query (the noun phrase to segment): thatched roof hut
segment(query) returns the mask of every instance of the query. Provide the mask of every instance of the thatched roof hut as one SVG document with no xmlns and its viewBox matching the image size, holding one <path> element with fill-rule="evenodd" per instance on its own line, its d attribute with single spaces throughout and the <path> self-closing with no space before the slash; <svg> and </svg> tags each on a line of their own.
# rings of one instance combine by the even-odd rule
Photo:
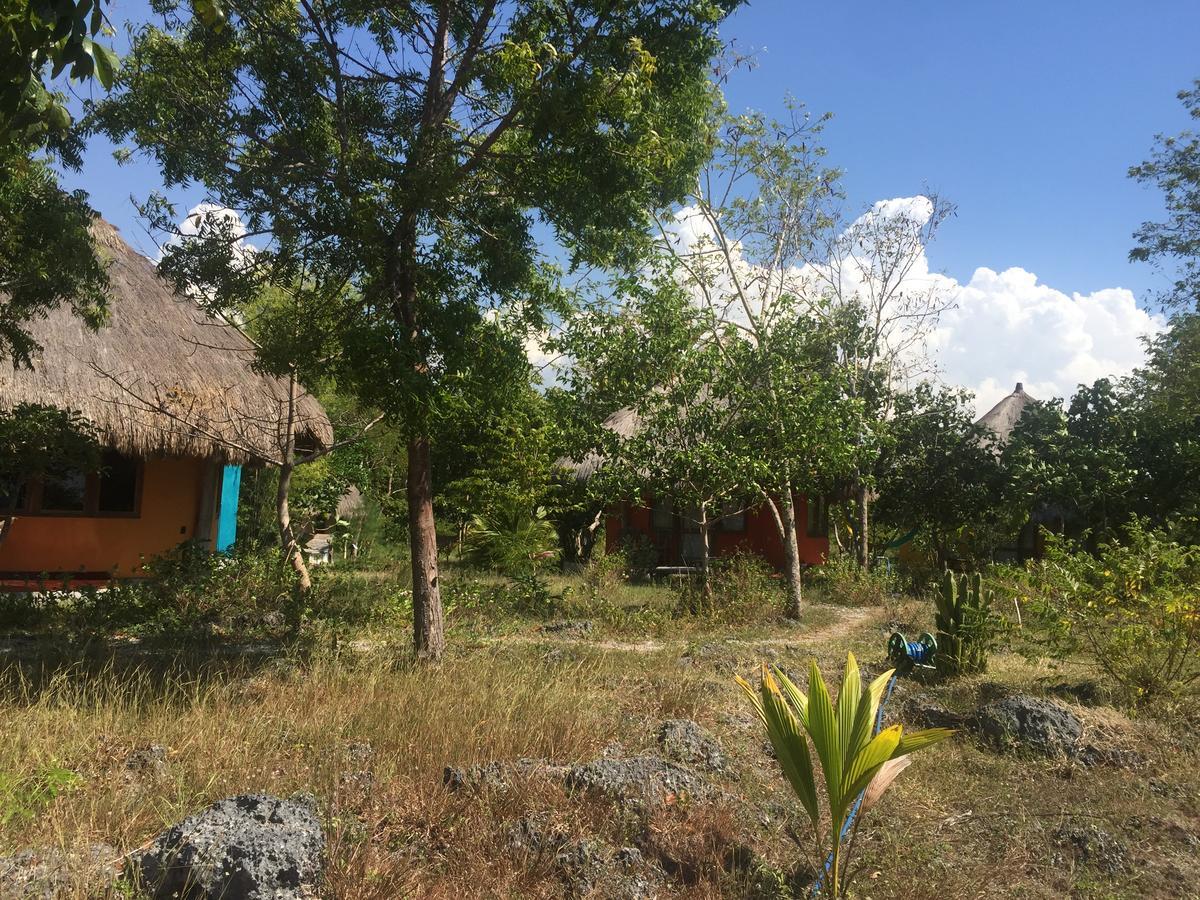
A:
<svg viewBox="0 0 1200 900">
<path fill-rule="evenodd" d="M 555 465 L 574 477 L 578 482 L 585 482 L 595 474 L 604 462 L 603 455 L 593 450 L 581 460 L 576 460 L 565 457 L 556 460 Z M 635 409 L 627 407 L 618 410 L 607 417 L 602 424 L 603 427 L 613 432 L 623 440 L 629 439 L 637 432 L 641 422 L 641 417 Z"/>
<path fill-rule="evenodd" d="M 98 219 L 92 229 L 110 278 L 109 323 L 93 334 L 64 306 L 32 324 L 31 333 L 44 349 L 34 357 L 32 369 L 0 369 L 0 410 L 25 402 L 46 403 L 75 410 L 92 423 L 103 441 L 113 449 L 133 456 L 185 456 L 235 463 L 277 459 L 285 421 L 289 392 L 286 382 L 252 372 L 253 347 L 246 337 L 202 311 L 193 300 L 176 295 L 148 259 L 135 252 L 108 222 Z M 332 427 L 324 411 L 314 398 L 302 391 L 297 406 L 296 431 L 299 442 L 328 447 L 332 440 Z"/>
<path fill-rule="evenodd" d="M 1008 441 L 1028 405 L 1037 401 L 1024 391 L 1023 383 L 1018 382 L 1013 392 L 1000 401 L 975 423 L 986 428 L 994 434 L 997 446 L 1002 445 Z"/>
</svg>

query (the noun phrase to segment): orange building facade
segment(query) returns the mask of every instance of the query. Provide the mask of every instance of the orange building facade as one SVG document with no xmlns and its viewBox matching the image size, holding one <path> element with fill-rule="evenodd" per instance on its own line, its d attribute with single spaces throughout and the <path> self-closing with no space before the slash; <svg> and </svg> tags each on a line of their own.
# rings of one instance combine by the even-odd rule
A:
<svg viewBox="0 0 1200 900">
<path fill-rule="evenodd" d="M 0 577 L 9 583 L 48 576 L 95 580 L 143 575 L 142 564 L 190 540 L 213 543 L 220 511 L 221 466 L 205 460 L 183 457 L 161 457 L 127 461 L 129 476 L 119 485 L 125 496 L 110 488 L 106 499 L 104 482 L 93 475 L 79 481 L 73 502 L 59 506 L 80 506 L 84 509 L 54 510 L 43 488 L 35 486 L 16 512 L 0 549 Z"/>
<path fill-rule="evenodd" d="M 623 502 L 611 508 L 605 522 L 605 540 L 608 551 L 617 551 L 628 537 L 645 537 L 657 551 L 657 565 L 665 567 L 697 565 L 702 552 L 699 531 L 694 516 L 678 514 L 670 501 L 647 501 L 642 504 Z M 773 515 L 768 507 L 760 506 L 725 515 L 710 528 L 710 556 L 715 557 L 728 556 L 740 550 L 756 554 L 777 570 L 785 568 L 785 557 Z M 824 500 L 796 497 L 797 541 L 802 565 L 819 565 L 825 562 L 829 551 L 827 506 Z"/>
</svg>

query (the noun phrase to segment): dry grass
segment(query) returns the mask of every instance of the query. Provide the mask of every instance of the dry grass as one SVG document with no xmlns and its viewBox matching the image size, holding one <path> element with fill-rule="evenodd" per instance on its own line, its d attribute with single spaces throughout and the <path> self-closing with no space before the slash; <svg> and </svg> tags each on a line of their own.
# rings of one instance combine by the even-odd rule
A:
<svg viewBox="0 0 1200 900">
<path fill-rule="evenodd" d="M 54 765 L 79 773 L 80 781 L 38 810 L 0 825 L 0 850 L 108 842 L 123 852 L 136 848 L 170 823 L 223 796 L 251 791 L 316 794 L 329 828 L 329 890 L 337 898 L 486 896 L 558 897 L 566 890 L 550 859 L 515 855 L 507 844 L 507 826 L 523 815 L 541 815 L 548 829 L 570 837 L 598 837 L 617 846 L 636 844 L 670 874 L 666 895 L 696 897 L 783 896 L 804 855 L 789 835 L 798 826 L 794 805 L 731 679 L 766 656 L 791 669 L 815 655 L 829 671 L 838 671 L 849 647 L 869 666 L 880 668 L 889 619 L 917 623 L 924 611 L 917 606 L 884 610 L 814 610 L 805 626 L 718 628 L 694 621 L 658 636 L 650 649 L 625 649 L 602 629 L 582 642 L 548 638 L 529 622 L 515 639 L 474 640 L 460 632 L 450 657 L 436 667 L 416 668 L 385 646 L 308 661 L 75 658 L 51 665 L 43 650 L 7 667 L 0 691 L 0 774 L 28 779 Z M 861 841 L 862 876 L 855 886 L 859 897 L 1195 897 L 1200 816 L 1194 721 L 1131 720 L 1109 709 L 1080 709 L 1090 727 L 1145 755 L 1141 769 L 1093 768 L 996 754 L 965 737 L 920 756 L 874 813 Z M 667 808 L 645 817 L 532 776 L 478 795 L 449 792 L 443 785 L 443 767 L 529 757 L 575 762 L 593 758 L 617 741 L 630 753 L 653 746 L 656 723 L 669 717 L 692 717 L 715 733 L 733 762 L 724 801 Z M 1002 654 L 988 675 L 932 690 L 945 705 L 964 710 L 998 689 L 1033 689 L 1069 675 Z M 1064 820 L 1096 823 L 1129 844 L 1129 868 L 1113 874 L 1056 854 L 1050 835 Z M 130 752 L 153 743 L 170 748 L 163 776 L 134 776 L 124 764 Z M 351 746 L 366 741 L 374 750 L 369 762 L 354 759 Z M 905 684 L 891 703 L 920 688 Z"/>
</svg>

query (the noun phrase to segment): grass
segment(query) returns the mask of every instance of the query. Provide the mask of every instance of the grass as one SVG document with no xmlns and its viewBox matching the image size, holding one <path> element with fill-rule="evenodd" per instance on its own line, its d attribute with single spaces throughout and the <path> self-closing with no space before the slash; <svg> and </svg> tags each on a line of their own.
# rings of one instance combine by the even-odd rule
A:
<svg viewBox="0 0 1200 900">
<path fill-rule="evenodd" d="M 796 807 L 732 678 L 767 657 L 793 671 L 814 655 L 832 675 L 852 648 L 865 666 L 880 670 L 890 621 L 927 627 L 928 611 L 920 604 L 854 609 L 811 604 L 801 625 L 770 621 L 732 626 L 671 617 L 672 593 L 659 586 L 623 588 L 584 640 L 550 637 L 537 619 L 494 622 L 469 611 L 452 618 L 451 651 L 439 666 L 416 667 L 407 661 L 407 635 L 375 630 L 308 657 L 128 653 L 102 647 L 57 655 L 35 643 L 8 659 L 0 683 L 0 771 L 7 784 L 38 785 L 48 772 L 67 772 L 54 790 L 24 796 L 21 814 L 0 814 L 0 853 L 41 846 L 77 847 L 104 841 L 124 853 L 144 844 L 165 826 L 223 796 L 253 791 L 315 794 L 329 828 L 329 890 L 337 898 L 481 896 L 558 897 L 565 887 L 548 860 L 514 856 L 507 844 L 507 828 L 523 815 L 541 815 L 561 833 L 639 847 L 673 873 L 663 895 L 694 897 L 788 896 L 789 886 L 804 883 L 804 852 L 789 835 L 799 826 Z M 996 753 L 965 736 L 920 756 L 874 812 L 861 839 L 858 897 L 1196 897 L 1200 818 L 1195 716 L 1167 710 L 1130 719 L 1110 708 L 1080 708 L 1086 723 L 1146 757 L 1143 769 L 1092 768 Z M 532 756 L 566 762 L 593 759 L 616 741 L 629 753 L 652 748 L 658 721 L 693 717 L 716 735 L 732 762 L 730 774 L 715 779 L 726 791 L 715 804 L 679 804 L 642 817 L 534 776 L 477 796 L 447 791 L 443 768 Z M 1044 691 L 1050 683 L 1085 675 L 1002 652 L 986 675 L 926 690 L 942 703 L 964 711 L 1002 689 Z M 1093 823 L 1129 845 L 1129 867 L 1111 874 L 1054 846 L 1053 831 L 1065 822 Z M 153 743 L 169 748 L 163 774 L 133 774 L 124 763 L 131 752 Z M 904 682 L 890 703 L 895 711 L 921 687 Z M 563 609 L 570 616 L 602 608 L 580 598 Z M 373 750 L 367 762 L 354 751 L 364 743 Z M 554 582 L 581 592 L 577 579 Z"/>
</svg>

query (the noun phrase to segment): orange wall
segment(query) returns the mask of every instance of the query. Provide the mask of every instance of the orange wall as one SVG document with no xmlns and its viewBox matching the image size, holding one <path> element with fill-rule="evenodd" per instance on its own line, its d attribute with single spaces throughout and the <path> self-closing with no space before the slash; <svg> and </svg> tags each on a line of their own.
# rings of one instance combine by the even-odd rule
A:
<svg viewBox="0 0 1200 900">
<path fill-rule="evenodd" d="M 140 515 L 136 517 L 25 516 L 16 518 L 6 539 L 0 547 L 0 572 L 105 572 L 125 576 L 136 574 L 143 560 L 158 555 L 195 536 L 204 462 L 194 459 L 165 458 L 146 460 L 144 464 Z"/>
<path fill-rule="evenodd" d="M 764 505 L 746 511 L 744 531 L 730 532 L 715 528 L 710 535 L 712 556 L 726 556 L 740 548 L 757 554 L 779 571 L 785 567 L 783 548 L 772 513 Z M 658 549 L 659 565 L 680 565 L 680 535 L 678 527 L 664 532 L 654 529 L 650 506 L 630 504 L 617 504 L 610 510 L 605 525 L 606 546 L 609 551 L 620 549 L 624 534 L 641 533 Z M 825 562 L 829 551 L 828 537 L 811 537 L 807 535 L 807 500 L 797 496 L 796 505 L 798 547 L 802 564 L 819 565 Z"/>
</svg>

